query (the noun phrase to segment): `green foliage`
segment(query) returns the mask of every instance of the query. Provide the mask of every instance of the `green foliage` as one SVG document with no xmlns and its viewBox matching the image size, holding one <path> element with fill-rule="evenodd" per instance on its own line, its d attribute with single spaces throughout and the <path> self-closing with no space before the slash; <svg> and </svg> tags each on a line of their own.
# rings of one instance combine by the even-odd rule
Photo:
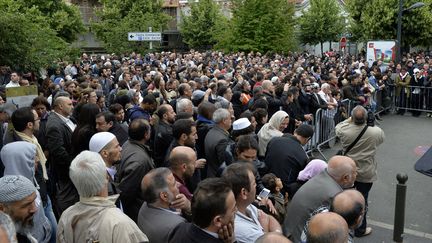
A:
<svg viewBox="0 0 432 243">
<path fill-rule="evenodd" d="M 224 33 L 218 37 L 219 41 L 217 47 L 229 51 L 259 51 L 263 52 L 272 51 L 279 52 L 291 50 L 294 46 L 293 30 L 294 22 L 294 6 L 286 0 L 232 0 L 232 11 L 233 17 Z"/>
<path fill-rule="evenodd" d="M 180 25 L 180 31 L 184 41 L 190 48 L 199 49 L 205 49 L 211 47 L 217 43 L 217 37 L 226 28 L 227 20 L 221 13 L 218 5 L 212 0 L 201 0 L 198 2 L 190 1 L 191 11 L 189 16 L 182 14 L 182 21 Z"/>
<path fill-rule="evenodd" d="M 15 69 L 23 71 L 36 71 L 40 68 L 48 65 L 54 61 L 65 56 L 72 50 L 66 41 L 59 36 L 56 30 L 47 25 L 48 20 L 46 16 L 41 14 L 37 6 L 26 8 L 18 1 L 10 0 L 0 0 L 0 34 L 1 38 L 0 45 L 0 65 L 8 65 Z"/>
<path fill-rule="evenodd" d="M 84 32 L 85 28 L 79 11 L 78 7 L 74 5 L 70 5 L 66 4 L 64 0 L 18 0 L 16 1 L 19 5 L 21 11 L 27 11 L 27 9 L 31 9 L 37 14 L 46 17 L 46 21 L 51 29 L 55 30 L 58 36 L 70 43 L 77 40 L 78 34 Z"/>
<path fill-rule="evenodd" d="M 150 26 L 153 32 L 162 32 L 163 28 L 165 28 L 170 17 L 162 11 L 162 0 L 100 0 L 103 6 L 103 8 L 97 11 L 96 14 L 100 19 L 96 22 L 91 23 L 94 31 L 95 31 L 97 38 L 103 42 L 105 49 L 109 52 L 125 53 L 134 51 L 141 52 L 147 51 L 149 47 L 149 42 L 132 42 L 127 40 L 127 32 L 148 32 Z M 154 44 L 157 48 L 157 43 Z"/>
<path fill-rule="evenodd" d="M 374 40 L 383 40 L 396 39 L 397 31 L 397 22 L 399 6 L 399 0 L 373 0 L 369 1 L 357 0 L 351 0 L 347 2 L 347 8 L 351 17 L 350 30 L 353 34 L 354 39 L 363 41 Z M 432 33 L 430 26 L 432 26 L 431 0 L 424 0 L 425 6 L 419 9 L 415 9 L 403 13 L 402 26 L 402 46 L 416 45 L 425 46 L 431 45 Z M 419 1 L 412 0 L 404 0 L 404 9 Z"/>
<path fill-rule="evenodd" d="M 323 43 L 329 41 L 336 41 L 339 35 L 343 33 L 344 29 L 344 19 L 342 15 L 339 7 L 336 0 L 311 0 L 310 2 L 311 6 L 307 11 L 303 11 L 302 17 L 299 17 L 299 38 L 301 42 L 314 45 L 319 43 Z"/>
</svg>

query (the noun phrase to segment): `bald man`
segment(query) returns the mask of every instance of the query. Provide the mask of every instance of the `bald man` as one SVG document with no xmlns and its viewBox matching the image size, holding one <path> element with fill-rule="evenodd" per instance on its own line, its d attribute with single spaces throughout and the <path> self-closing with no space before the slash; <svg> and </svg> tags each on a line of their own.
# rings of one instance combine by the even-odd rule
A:
<svg viewBox="0 0 432 243">
<path fill-rule="evenodd" d="M 196 152 L 192 148 L 185 146 L 178 146 L 173 149 L 170 154 L 169 159 L 170 168 L 175 178 L 179 185 L 179 191 L 183 194 L 190 200 L 192 199 L 192 194 L 186 185 L 186 180 L 190 179 L 193 175 L 195 171 L 195 163 L 197 160 Z"/>
<path fill-rule="evenodd" d="M 274 232 L 270 232 L 263 235 L 256 240 L 255 243 L 292 243 L 290 240 L 280 233 Z"/>
<path fill-rule="evenodd" d="M 357 175 L 355 162 L 351 158 L 344 156 L 334 156 L 329 160 L 327 169 L 316 176 L 303 185 L 294 196 L 287 209 L 287 213 L 288 217 L 286 217 L 283 226 L 284 235 L 294 242 L 299 242 L 301 239 L 301 234 L 312 213 L 321 207 L 329 207 L 332 198 L 338 193 L 345 189 L 353 187 L 356 176 Z"/>
<path fill-rule="evenodd" d="M 348 226 L 345 220 L 339 215 L 335 213 L 331 212 L 323 212 L 325 213 L 320 213 L 313 216 L 310 221 L 308 227 L 307 235 L 308 243 L 344 243 L 348 242 L 349 232 Z"/>
<path fill-rule="evenodd" d="M 73 110 L 72 100 L 68 97 L 60 96 L 55 99 L 53 103 L 54 112 L 51 112 L 48 118 L 46 126 L 46 139 L 47 143 L 46 146 L 49 151 L 49 155 L 48 162 L 51 166 L 51 170 L 54 175 L 50 178 L 56 178 L 56 194 L 54 202 L 58 205 L 56 206 L 58 215 L 61 215 L 63 211 L 74 204 L 79 201 L 79 196 L 69 176 L 69 168 L 73 159 L 72 150 L 72 134 L 76 126 L 70 118 Z"/>
<path fill-rule="evenodd" d="M 330 209 L 331 212 L 335 212 L 343 217 L 347 223 L 350 230 L 354 230 L 358 228 L 362 222 L 365 210 L 365 200 L 362 194 L 358 191 L 354 189 L 350 189 L 342 192 L 338 194 L 333 198 Z"/>
<path fill-rule="evenodd" d="M 324 212 L 328 212 L 328 211 L 336 213 L 343 217 L 348 225 L 349 229 L 350 229 L 349 240 L 348 242 L 353 242 L 353 236 L 354 230 L 360 226 L 362 219 L 364 215 L 365 205 L 365 201 L 363 195 L 358 191 L 354 189 L 347 189 L 335 195 L 331 203 L 330 208 L 326 207 L 322 207 L 315 211 L 313 215 Z M 306 226 L 301 236 L 302 242 L 309 242 L 307 236 L 307 228 Z"/>
</svg>

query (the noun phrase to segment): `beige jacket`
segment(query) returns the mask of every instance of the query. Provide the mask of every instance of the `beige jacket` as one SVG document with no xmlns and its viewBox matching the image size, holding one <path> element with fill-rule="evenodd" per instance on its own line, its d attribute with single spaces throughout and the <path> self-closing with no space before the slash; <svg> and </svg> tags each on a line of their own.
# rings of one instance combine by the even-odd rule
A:
<svg viewBox="0 0 432 243">
<path fill-rule="evenodd" d="M 148 242 L 147 236 L 140 230 L 136 224 L 119 209 L 114 204 L 119 195 L 115 195 L 106 198 L 102 197 L 80 198 L 80 201 L 63 212 L 58 224 L 57 237 L 57 242 L 64 243 L 91 243 L 95 242 L 104 243 L 131 243 Z"/>
<path fill-rule="evenodd" d="M 377 163 L 375 160 L 376 151 L 379 145 L 383 143 L 385 136 L 383 130 L 376 126 L 372 127 L 368 127 L 362 137 L 346 155 L 351 158 L 356 162 L 358 175 L 356 181 L 366 183 L 370 183 L 377 180 Z M 363 129 L 365 125 L 355 125 L 349 118 L 336 126 L 336 135 L 339 137 L 344 150 L 346 150 L 350 144 L 354 141 Z"/>
</svg>

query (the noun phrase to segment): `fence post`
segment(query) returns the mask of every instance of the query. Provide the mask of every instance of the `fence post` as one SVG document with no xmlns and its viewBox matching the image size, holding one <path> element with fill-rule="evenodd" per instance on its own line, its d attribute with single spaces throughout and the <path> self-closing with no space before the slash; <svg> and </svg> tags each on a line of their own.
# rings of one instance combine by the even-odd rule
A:
<svg viewBox="0 0 432 243">
<path fill-rule="evenodd" d="M 395 211 L 394 224 L 393 241 L 398 242 L 403 242 L 404 227 L 405 215 L 405 211 L 406 193 L 407 185 L 405 184 L 408 179 L 408 177 L 404 172 L 403 174 L 399 173 L 396 177 L 398 181 L 398 183 L 396 189 L 396 198 Z"/>
</svg>

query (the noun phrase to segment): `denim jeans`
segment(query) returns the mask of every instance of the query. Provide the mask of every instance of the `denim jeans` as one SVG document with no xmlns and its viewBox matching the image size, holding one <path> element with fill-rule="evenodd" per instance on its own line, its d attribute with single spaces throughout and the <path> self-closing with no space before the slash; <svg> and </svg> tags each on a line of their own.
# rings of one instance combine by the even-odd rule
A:
<svg viewBox="0 0 432 243">
<path fill-rule="evenodd" d="M 50 199 L 48 195 L 47 198 L 47 204 L 44 208 L 44 212 L 50 223 L 51 227 L 51 233 L 50 243 L 55 243 L 56 241 L 57 222 L 52 208 L 52 204 Z"/>
</svg>

